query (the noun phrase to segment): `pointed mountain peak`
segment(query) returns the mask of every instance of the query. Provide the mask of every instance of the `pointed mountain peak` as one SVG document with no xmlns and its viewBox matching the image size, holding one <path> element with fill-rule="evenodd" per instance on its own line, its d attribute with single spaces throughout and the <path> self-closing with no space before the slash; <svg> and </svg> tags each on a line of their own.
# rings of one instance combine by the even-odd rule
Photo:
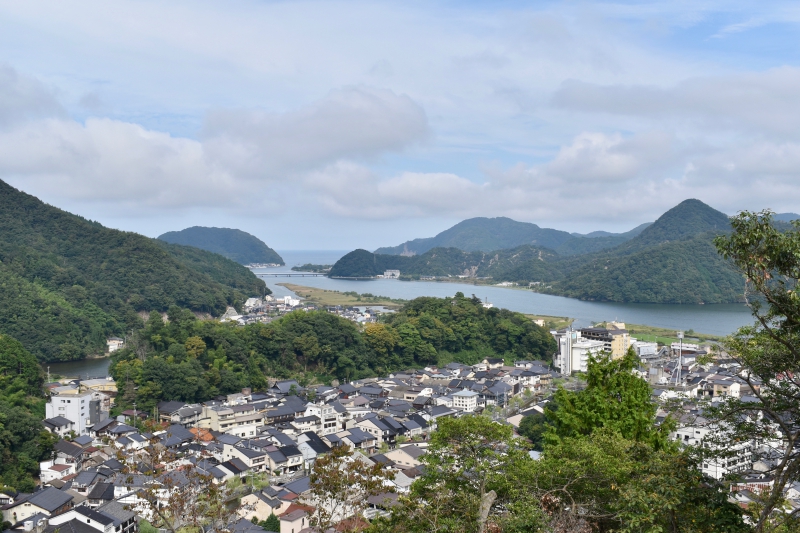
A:
<svg viewBox="0 0 800 533">
<path fill-rule="evenodd" d="M 700 234 L 710 232 L 725 232 L 730 228 L 729 216 L 696 199 L 687 199 L 666 212 L 634 239 L 639 244 L 655 244 L 668 241 L 685 240 Z"/>
</svg>

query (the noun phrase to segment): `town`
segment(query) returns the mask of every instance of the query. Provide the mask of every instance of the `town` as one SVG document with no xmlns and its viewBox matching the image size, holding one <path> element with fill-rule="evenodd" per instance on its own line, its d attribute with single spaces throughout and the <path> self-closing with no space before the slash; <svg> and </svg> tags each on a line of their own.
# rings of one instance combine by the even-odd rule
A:
<svg viewBox="0 0 800 533">
<path fill-rule="evenodd" d="M 0 494 L 4 521 L 15 531 L 46 533 L 67 528 L 80 533 L 134 533 L 142 522 L 160 522 L 156 512 L 209 485 L 228 488 L 238 503 L 231 508 L 230 530 L 245 533 L 265 530 L 260 526 L 269 522 L 277 533 L 309 532 L 311 514 L 320 503 L 311 493 L 310 477 L 316 461 L 341 445 L 355 451 L 359 461 L 378 466 L 388 474 L 383 492 L 372 495 L 359 516 L 335 516 L 338 521 L 367 519 L 386 514 L 423 471 L 420 458 L 425 455 L 429 438 L 443 418 L 485 416 L 517 430 L 523 417 L 542 413 L 557 386 L 580 388 L 584 385 L 576 376 L 586 371 L 590 357 L 605 354 L 616 360 L 633 348 L 642 365 L 634 371 L 652 386 L 652 398 L 662 418 L 674 412 L 677 400 L 679 424 L 669 437 L 685 445 L 702 446 L 706 436 L 720 431 L 703 418 L 703 404 L 730 397 L 746 399 L 753 392 L 739 374 L 739 365 L 720 354 L 709 358 L 711 347 L 681 342 L 666 347 L 632 338 L 622 322 L 609 322 L 603 327 L 551 330 L 559 346 L 551 367 L 550 362 L 518 360 L 508 365 L 502 358 L 487 358 L 475 365 L 451 363 L 441 368 L 429 367 L 346 383 L 305 387 L 295 380 L 273 380 L 266 391 L 247 390 L 194 404 L 163 400 L 152 413 L 130 409 L 109 417 L 118 388 L 111 377 L 47 383 L 48 399 L 44 428 L 59 437 L 52 460 L 40 463 L 40 488 L 31 494 Z M 703 473 L 717 480 L 736 472 L 741 480 L 733 485 L 730 498 L 745 505 L 773 481 L 762 448 L 770 444 L 755 439 L 737 443 L 734 456 L 723 461 L 707 461 L 702 466 Z M 298 301 L 288 297 L 279 303 L 248 299 L 248 311 L 264 312 L 268 306 L 296 308 Z M 787 485 L 784 495 L 791 506 L 800 507 L 800 485 Z M 113 338 L 107 342 L 110 352 L 123 348 L 123 339 Z M 246 324 L 239 315 L 228 318 Z M 156 475 L 155 464 L 165 467 Z"/>
</svg>

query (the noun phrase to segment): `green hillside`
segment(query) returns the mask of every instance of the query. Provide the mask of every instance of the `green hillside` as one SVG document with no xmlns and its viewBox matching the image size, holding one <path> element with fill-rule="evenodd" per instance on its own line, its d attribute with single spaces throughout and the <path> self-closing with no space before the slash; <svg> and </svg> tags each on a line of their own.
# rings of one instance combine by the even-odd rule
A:
<svg viewBox="0 0 800 533">
<path fill-rule="evenodd" d="M 608 254 L 595 256 L 588 262 L 570 270 L 564 278 L 545 292 L 588 300 L 657 303 L 729 303 L 741 300 L 744 285 L 741 275 L 732 269 L 724 259 L 718 255 L 713 244 L 714 233 L 707 233 L 685 241 L 675 241 L 649 247 L 627 255 Z"/>
<path fill-rule="evenodd" d="M 275 263 L 283 265 L 284 262 L 280 255 L 255 236 L 237 229 L 194 226 L 180 231 L 167 232 L 157 238 L 168 243 L 190 246 L 216 253 L 244 265 L 255 263 Z"/>
<path fill-rule="evenodd" d="M 559 278 L 554 262 L 560 257 L 551 250 L 527 245 L 512 249 L 500 250 L 488 253 L 480 252 L 466 252 L 456 248 L 436 248 L 412 257 L 371 253 L 362 249 L 356 250 L 345 255 L 332 267 L 328 275 L 332 277 L 373 277 L 383 274 L 385 270 L 392 269 L 400 270 L 403 278 L 418 278 L 422 276 L 453 277 L 459 276 L 476 277 L 491 277 L 497 280 L 513 279 L 518 280 L 550 280 Z"/>
<path fill-rule="evenodd" d="M 535 224 L 515 221 L 506 217 L 490 218 L 479 217 L 463 221 L 431 238 L 415 239 L 394 247 L 379 248 L 374 253 L 396 255 L 403 253 L 421 254 L 434 248 L 457 248 L 464 251 L 478 251 L 489 252 L 494 250 L 514 248 L 526 244 L 549 248 L 554 248 L 574 237 L 568 233 L 563 231 L 539 227 Z"/>
<path fill-rule="evenodd" d="M 623 243 L 632 239 L 653 223 L 645 223 L 627 232 L 616 234 L 603 231 L 597 231 L 584 235 L 574 234 L 574 237 L 554 249 L 561 255 L 580 255 L 599 251 L 616 247 Z"/>
<path fill-rule="evenodd" d="M 331 276 L 349 277 L 356 271 L 359 277 L 375 276 L 387 269 L 399 269 L 402 277 L 414 279 L 423 276 L 467 276 L 473 278 L 490 278 L 494 281 L 541 282 L 536 289 L 543 292 L 590 300 L 653 303 L 719 303 L 741 301 L 744 280 L 715 252 L 713 237 L 729 229 L 728 216 L 697 200 L 687 200 L 665 213 L 655 223 L 638 228 L 639 234 L 622 236 L 574 237 L 553 250 L 528 245 L 489 252 L 466 252 L 453 248 L 436 248 L 412 257 L 376 254 L 361 250 L 345 255 L 331 270 Z M 584 243 L 623 238 L 615 247 L 576 254 L 574 242 Z"/>
<path fill-rule="evenodd" d="M 714 209 L 701 201 L 694 199 L 687 199 L 666 212 L 638 235 L 618 248 L 620 252 L 632 252 L 652 246 L 674 241 L 688 240 L 705 233 L 723 233 L 730 230 L 730 224 L 728 215 Z"/>
<path fill-rule="evenodd" d="M 17 339 L 41 361 L 73 360 L 105 351 L 105 339 L 111 335 L 121 335 L 140 324 L 139 311 L 165 311 L 173 304 L 193 311 L 219 315 L 230 305 L 238 306 L 247 297 L 269 293 L 265 284 L 244 267 L 217 255 L 197 249 L 171 245 L 133 233 L 114 230 L 51 206 L 0 181 L 0 334 L 7 334 Z"/>
<path fill-rule="evenodd" d="M 479 299 L 458 293 L 448 298 L 418 298 L 409 302 L 398 311 L 385 316 L 383 322 L 363 326 L 326 311 L 292 312 L 268 324 L 251 324 L 243 327 L 215 321 L 199 321 L 189 312 L 176 308 L 171 309 L 166 324 L 158 313 L 149 319 L 141 332 L 141 339 L 148 344 L 149 357 L 143 362 L 130 347 L 115 352 L 112 357 L 111 374 L 121 383 L 130 380 L 130 394 L 120 394 L 117 398 L 118 409 L 130 408 L 134 397 L 140 410 L 150 410 L 163 399 L 199 402 L 218 395 L 236 392 L 247 386 L 260 391 L 268 386 L 267 376 L 279 378 L 297 378 L 301 383 L 343 381 L 385 375 L 391 372 L 430 365 L 445 365 L 453 360 L 473 365 L 486 357 L 504 357 L 509 363 L 521 359 L 551 359 L 557 348 L 554 337 L 523 314 L 500 308 L 485 309 Z"/>
</svg>

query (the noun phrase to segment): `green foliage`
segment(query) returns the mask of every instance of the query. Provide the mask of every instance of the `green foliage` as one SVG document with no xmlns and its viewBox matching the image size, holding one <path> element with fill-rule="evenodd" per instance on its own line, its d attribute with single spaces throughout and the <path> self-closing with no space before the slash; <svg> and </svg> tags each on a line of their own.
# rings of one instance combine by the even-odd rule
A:
<svg viewBox="0 0 800 533">
<path fill-rule="evenodd" d="M 44 418 L 45 408 L 41 389 L 43 381 L 42 372 L 34 356 L 27 352 L 19 342 L 5 335 L 0 335 L 0 483 L 22 491 L 32 491 L 35 485 L 33 477 L 39 474 L 39 461 L 47 459 L 57 438 L 42 428 L 41 420 Z"/>
<path fill-rule="evenodd" d="M 246 386 L 258 389 L 266 386 L 265 376 L 279 378 L 352 380 L 452 360 L 454 352 L 463 359 L 504 356 L 513 359 L 550 357 L 557 347 L 551 335 L 521 314 L 495 308 L 484 309 L 479 300 L 459 294 L 451 299 L 422 298 L 412 301 L 399 312 L 389 315 L 386 323 L 368 325 L 362 330 L 353 322 L 323 311 L 297 311 L 268 324 L 256 324 L 240 327 L 232 324 L 197 320 L 191 312 L 174 307 L 169 309 L 169 324 L 164 324 L 159 313 L 152 313 L 145 327 L 125 348 L 113 354 L 111 373 L 126 393 L 117 399 L 118 403 L 130 404 L 136 396 L 139 408 L 150 409 L 160 400 L 202 401 L 217 395 L 235 392 Z"/>
<path fill-rule="evenodd" d="M 438 428 L 432 435 L 427 452 L 421 459 L 425 467 L 424 474 L 413 483 L 409 495 L 401 500 L 401 505 L 393 509 L 391 517 L 374 521 L 371 532 L 435 532 L 524 531 L 534 531 L 541 522 L 541 513 L 528 497 L 533 492 L 518 484 L 517 472 L 530 468 L 533 462 L 513 437 L 510 426 L 498 424 L 486 417 L 469 417 L 440 419 Z"/>
<path fill-rule="evenodd" d="M 277 516 L 273 513 L 265 520 L 260 523 L 261 527 L 263 527 L 266 531 L 276 533 L 280 532 L 280 521 Z"/>
<path fill-rule="evenodd" d="M 742 366 L 741 376 L 749 387 L 748 398 L 727 398 L 715 404 L 703 414 L 726 429 L 708 437 L 709 444 L 702 451 L 716 461 L 725 461 L 730 455 L 731 442 L 763 441 L 771 443 L 769 447 L 758 448 L 754 458 L 768 461 L 774 465 L 767 474 L 773 478 L 771 487 L 759 494 L 751 508 L 757 532 L 768 531 L 795 531 L 796 517 L 789 519 L 780 509 L 785 505 L 784 489 L 800 480 L 800 451 L 796 445 L 800 437 L 800 393 L 797 386 L 797 377 L 800 373 L 800 297 L 798 291 L 800 276 L 800 222 L 795 221 L 788 227 L 776 228 L 771 211 L 757 213 L 743 212 L 732 218 L 733 234 L 717 238 L 716 244 L 721 254 L 733 264 L 746 280 L 744 292 L 753 313 L 755 324 L 741 328 L 723 342 L 724 350 Z"/>
<path fill-rule="evenodd" d="M 308 263 L 298 266 L 294 266 L 290 269 L 293 271 L 303 272 L 324 273 L 328 272 L 331 269 L 332 265 L 325 265 Z"/>
<path fill-rule="evenodd" d="M 166 232 L 157 239 L 170 243 L 193 247 L 219 254 L 231 260 L 244 265 L 254 263 L 272 263 L 285 264 L 280 255 L 255 236 L 237 229 L 206 227 L 195 226 L 180 231 Z"/>
<path fill-rule="evenodd" d="M 0 181 L 0 331 L 16 338 L 40 360 L 53 361 L 78 359 L 88 354 L 105 352 L 105 338 L 111 335 L 120 335 L 142 324 L 136 312 L 155 310 L 164 311 L 173 305 L 218 315 L 229 305 L 239 305 L 246 297 L 267 291 L 264 283 L 243 267 L 216 255 L 194 249 L 164 244 L 137 234 L 113 230 L 47 205 Z"/>
<path fill-rule="evenodd" d="M 492 352 L 512 360 L 536 358 L 549 359 L 557 348 L 554 340 L 547 330 L 536 325 L 522 314 L 503 309 L 483 307 L 481 301 L 474 297 L 468 298 L 458 292 L 453 298 L 422 297 L 411 301 L 399 312 L 387 315 L 386 324 L 396 332 L 398 349 L 393 349 L 400 365 L 407 365 L 414 358 L 421 362 L 431 359 L 436 363 L 435 354 L 444 352 L 453 353 L 477 351 L 483 353 Z"/>
<path fill-rule="evenodd" d="M 564 438 L 591 435 L 596 428 L 605 428 L 617 432 L 625 439 L 648 444 L 657 450 L 671 448 L 674 444 L 667 438 L 674 425 L 669 418 L 656 427 L 655 420 L 656 405 L 651 401 L 651 389 L 647 382 L 633 373 L 639 362 L 633 350 L 629 349 L 625 356 L 615 360 L 605 354 L 598 358 L 590 357 L 587 375 L 587 388 L 576 392 L 560 388 L 553 397 L 557 409 L 547 408 L 545 413 L 552 424 L 546 434 L 546 441 L 553 444 Z"/>
<path fill-rule="evenodd" d="M 647 443 L 629 440 L 609 428 L 597 428 L 589 435 L 572 436 L 546 447 L 542 458 L 529 469 L 517 469 L 521 478 L 517 482 L 534 486 L 539 495 L 539 501 L 548 512 L 552 522 L 564 526 L 590 525 L 592 531 L 649 532 L 712 532 L 729 533 L 749 531 L 738 506 L 727 501 L 726 488 L 703 475 L 688 456 L 671 450 L 655 450 Z"/>
<path fill-rule="evenodd" d="M 533 450 L 540 451 L 543 449 L 544 441 L 544 436 L 548 428 L 548 420 L 544 413 L 538 413 L 523 417 L 519 426 L 519 434 L 528 439 L 531 443 Z"/>
</svg>

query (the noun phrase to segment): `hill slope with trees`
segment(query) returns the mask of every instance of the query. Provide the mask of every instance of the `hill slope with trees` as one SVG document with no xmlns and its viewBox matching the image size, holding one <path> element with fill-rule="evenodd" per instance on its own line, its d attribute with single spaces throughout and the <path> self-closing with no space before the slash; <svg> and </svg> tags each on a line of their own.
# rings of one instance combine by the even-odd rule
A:
<svg viewBox="0 0 800 533">
<path fill-rule="evenodd" d="M 13 336 L 41 361 L 59 361 L 79 359 L 89 354 L 104 353 L 107 336 L 120 335 L 142 324 L 138 312 L 156 310 L 162 312 L 174 304 L 196 312 L 220 315 L 229 306 L 239 306 L 247 297 L 262 295 L 269 292 L 264 283 L 243 266 L 215 254 L 193 248 L 171 245 L 133 233 L 114 230 L 51 206 L 0 181 L 0 329 L 0 333 Z"/>
<path fill-rule="evenodd" d="M 128 405 L 135 398 L 140 409 L 150 409 L 161 399 L 197 401 L 251 387 L 255 390 L 267 388 L 267 378 L 296 378 L 302 383 L 335 379 L 342 381 L 385 375 L 398 370 L 457 361 L 472 365 L 486 357 L 506 357 L 509 362 L 520 359 L 550 359 L 557 348 L 553 337 L 522 314 L 499 308 L 485 309 L 479 299 L 458 293 L 450 298 L 418 298 L 408 303 L 398 312 L 387 315 L 385 322 L 367 325 L 362 331 L 354 322 L 324 311 L 294 312 L 268 324 L 254 324 L 241 327 L 233 324 L 198 320 L 191 312 L 174 307 L 170 309 L 166 324 L 159 313 L 152 313 L 144 329 L 139 331 L 130 346 L 113 354 L 111 372 L 119 385 L 118 405 Z"/>
<path fill-rule="evenodd" d="M 329 274 L 333 277 L 373 277 L 388 269 L 398 269 L 404 279 L 417 279 L 422 276 L 490 278 L 494 281 L 537 282 L 537 291 L 589 300 L 652 303 L 724 303 L 741 301 L 743 281 L 740 275 L 715 252 L 713 238 L 730 230 L 729 219 L 726 215 L 697 200 L 687 200 L 665 213 L 654 223 L 646 226 L 614 247 L 587 253 L 578 253 L 573 249 L 564 250 L 572 241 L 568 240 L 555 250 L 527 245 L 490 252 L 467 252 L 454 248 L 436 248 L 412 257 L 369 253 L 365 250 L 358 250 L 346 255 L 334 265 Z M 615 236 L 573 237 L 576 241 L 587 242 L 619 238 Z"/>
<path fill-rule="evenodd" d="M 283 265 L 284 261 L 280 255 L 255 236 L 238 229 L 194 226 L 183 230 L 164 233 L 157 239 L 173 244 L 189 246 L 216 253 L 244 265 L 255 263 L 274 263 Z"/>
<path fill-rule="evenodd" d="M 42 371 L 35 357 L 23 348 L 19 342 L 8 336 L 0 334 L 0 484 L 18 491 L 32 492 L 36 486 L 35 478 L 39 476 L 39 461 L 47 460 L 52 455 L 52 447 L 57 438 L 45 430 L 41 422 L 45 415 L 45 399 L 42 392 L 43 378 Z"/>
</svg>

